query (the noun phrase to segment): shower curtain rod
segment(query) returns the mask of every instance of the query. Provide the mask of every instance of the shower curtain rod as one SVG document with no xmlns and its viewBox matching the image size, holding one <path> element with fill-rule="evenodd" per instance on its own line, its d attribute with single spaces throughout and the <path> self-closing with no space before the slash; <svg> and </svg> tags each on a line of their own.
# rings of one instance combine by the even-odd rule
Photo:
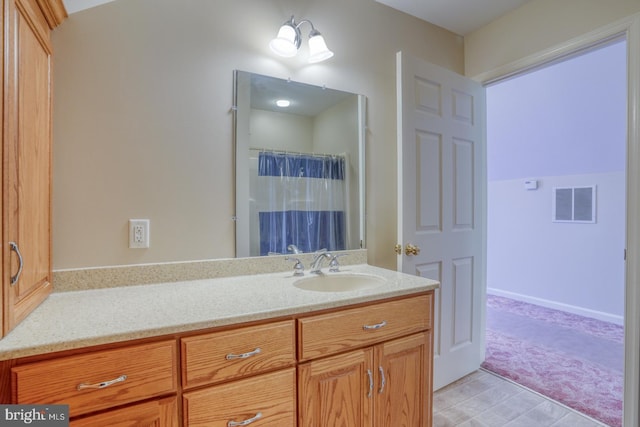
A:
<svg viewBox="0 0 640 427">
<path fill-rule="evenodd" d="M 335 154 L 319 153 L 309 153 L 286 150 L 271 149 L 251 147 L 250 150 L 253 150 L 263 152 L 279 153 L 284 154 L 304 156 L 327 157 L 341 157 L 346 158 L 346 153 Z"/>
</svg>

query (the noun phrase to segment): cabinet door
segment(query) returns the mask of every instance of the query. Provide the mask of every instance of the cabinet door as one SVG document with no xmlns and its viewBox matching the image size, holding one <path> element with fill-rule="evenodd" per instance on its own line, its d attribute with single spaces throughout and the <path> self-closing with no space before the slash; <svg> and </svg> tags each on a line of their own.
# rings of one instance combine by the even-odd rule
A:
<svg viewBox="0 0 640 427">
<path fill-rule="evenodd" d="M 374 374 L 372 370 L 373 354 L 373 348 L 368 348 L 314 361 L 299 365 L 298 385 L 299 395 L 299 427 L 325 427 L 330 426 L 373 427 L 373 412 Z"/>
<path fill-rule="evenodd" d="M 3 210 L 5 215 L 3 236 L 4 296 L 3 335 L 12 329 L 51 293 L 51 178 L 51 55 L 50 30 L 35 0 L 6 0 L 5 32 L 8 37 L 5 48 L 6 91 L 4 95 L 4 133 L 3 137 L 4 163 Z M 16 244 L 23 260 L 20 277 L 12 284 L 8 283 L 12 277 L 16 278 L 20 269 L 18 252 L 10 249 L 10 241 Z"/>
<path fill-rule="evenodd" d="M 91 416 L 70 422 L 70 427 L 129 427 L 133 426 L 140 427 L 178 427 L 178 414 L 177 401 L 176 397 L 171 397 L 165 399 L 153 401 L 107 412 L 102 414 Z"/>
<path fill-rule="evenodd" d="M 431 404 L 432 400 L 431 383 L 432 370 L 431 343 L 431 330 L 381 344 L 376 347 L 376 427 L 424 427 L 431 426 Z"/>
</svg>

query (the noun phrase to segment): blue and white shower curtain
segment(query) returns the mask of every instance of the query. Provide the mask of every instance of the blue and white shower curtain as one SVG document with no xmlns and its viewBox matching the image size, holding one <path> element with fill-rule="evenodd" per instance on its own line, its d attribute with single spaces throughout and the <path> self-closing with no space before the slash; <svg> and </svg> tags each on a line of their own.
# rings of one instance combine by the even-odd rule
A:
<svg viewBox="0 0 640 427">
<path fill-rule="evenodd" d="M 294 244 L 301 252 L 312 252 L 325 248 L 331 251 L 345 249 L 346 234 L 345 203 L 345 161 L 344 156 L 294 154 L 275 152 L 260 152 L 258 159 L 258 207 L 260 238 L 260 255 L 272 253 L 289 253 L 288 247 Z"/>
</svg>

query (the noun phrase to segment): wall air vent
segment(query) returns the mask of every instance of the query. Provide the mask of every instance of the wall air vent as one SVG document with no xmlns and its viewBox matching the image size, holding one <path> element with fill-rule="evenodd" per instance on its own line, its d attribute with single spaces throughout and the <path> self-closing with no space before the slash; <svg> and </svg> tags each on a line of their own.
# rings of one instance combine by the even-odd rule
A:
<svg viewBox="0 0 640 427">
<path fill-rule="evenodd" d="M 553 207 L 552 218 L 553 222 L 596 223 L 596 186 L 582 186 L 580 187 L 564 187 L 553 188 L 553 196 L 552 203 Z"/>
</svg>

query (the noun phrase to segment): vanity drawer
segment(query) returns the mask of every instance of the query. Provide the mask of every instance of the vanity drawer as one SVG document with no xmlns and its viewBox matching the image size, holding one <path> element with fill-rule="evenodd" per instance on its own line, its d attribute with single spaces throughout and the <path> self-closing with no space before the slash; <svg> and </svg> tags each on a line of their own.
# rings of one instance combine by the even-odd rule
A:
<svg viewBox="0 0 640 427">
<path fill-rule="evenodd" d="M 254 419 L 259 427 L 296 427 L 296 380 L 295 367 L 271 373 L 234 381 L 229 383 L 214 386 L 201 390 L 185 393 L 183 397 L 184 425 L 191 427 L 226 427 L 230 425 L 247 425 L 252 424 L 249 420 Z M 228 424 L 234 422 L 240 424 Z"/>
<path fill-rule="evenodd" d="M 12 368 L 14 403 L 61 404 L 69 404 L 71 417 L 118 405 L 174 392 L 176 391 L 177 353 L 176 342 L 172 340 L 111 350 L 99 351 L 27 364 Z"/>
<path fill-rule="evenodd" d="M 433 293 L 400 300 L 381 303 L 298 319 L 299 360 L 303 361 L 360 347 L 431 328 L 431 313 L 433 309 Z"/>
<path fill-rule="evenodd" d="M 181 339 L 182 357 L 182 381 L 185 388 L 214 383 L 285 367 L 295 364 L 295 332 L 293 320 L 289 320 L 262 325 L 247 327 L 186 338 Z"/>
<path fill-rule="evenodd" d="M 82 418 L 77 418 L 70 421 L 70 427 L 120 427 L 143 426 L 172 427 L 179 427 L 177 396 L 172 396 L 125 407 Z"/>
</svg>

